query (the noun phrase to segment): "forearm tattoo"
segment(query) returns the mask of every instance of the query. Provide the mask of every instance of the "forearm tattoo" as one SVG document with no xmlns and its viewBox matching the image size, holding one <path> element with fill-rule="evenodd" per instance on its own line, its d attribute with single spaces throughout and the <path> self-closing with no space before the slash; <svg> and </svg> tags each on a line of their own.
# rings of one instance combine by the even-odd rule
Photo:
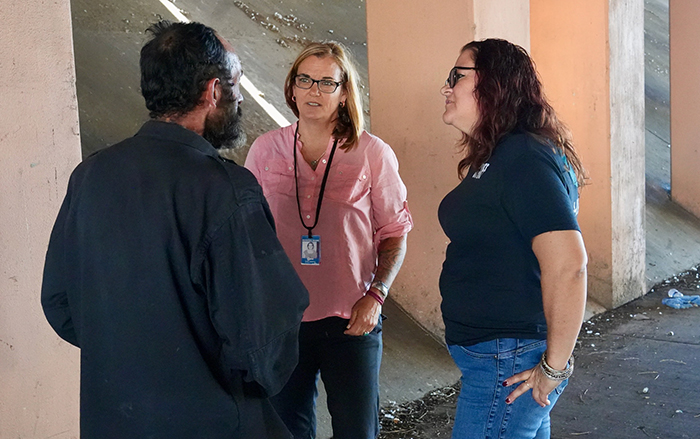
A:
<svg viewBox="0 0 700 439">
<path fill-rule="evenodd" d="M 406 235 L 394 238 L 387 238 L 381 241 L 378 248 L 378 264 L 375 276 L 375 280 L 380 281 L 390 287 L 399 271 L 403 262 L 406 252 Z"/>
</svg>

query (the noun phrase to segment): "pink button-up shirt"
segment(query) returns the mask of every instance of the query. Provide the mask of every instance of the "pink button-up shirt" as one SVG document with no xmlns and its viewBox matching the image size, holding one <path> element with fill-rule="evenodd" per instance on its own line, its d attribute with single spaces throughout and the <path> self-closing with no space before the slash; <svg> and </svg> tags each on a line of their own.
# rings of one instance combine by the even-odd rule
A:
<svg viewBox="0 0 700 439">
<path fill-rule="evenodd" d="M 406 188 L 399 175 L 397 158 L 391 148 L 376 136 L 363 132 L 357 145 L 347 153 L 338 146 L 334 155 L 323 198 L 319 221 L 312 234 L 320 236 L 320 266 L 301 265 L 301 237 L 308 234 L 299 217 L 295 189 L 293 143 L 296 124 L 266 133 L 256 139 L 248 154 L 245 165 L 257 178 L 263 189 L 276 223 L 278 237 L 310 294 L 310 305 L 304 313 L 303 321 L 312 321 L 334 316 L 349 318 L 354 304 L 365 294 L 373 279 L 377 264 L 377 248 L 380 241 L 387 238 L 404 236 L 412 227 L 412 219 L 406 201 Z M 307 225 L 313 225 L 322 180 L 333 143 L 331 139 L 325 154 L 315 170 L 303 159 L 301 152 L 302 144 L 297 142 L 298 183 L 301 213 Z"/>
</svg>

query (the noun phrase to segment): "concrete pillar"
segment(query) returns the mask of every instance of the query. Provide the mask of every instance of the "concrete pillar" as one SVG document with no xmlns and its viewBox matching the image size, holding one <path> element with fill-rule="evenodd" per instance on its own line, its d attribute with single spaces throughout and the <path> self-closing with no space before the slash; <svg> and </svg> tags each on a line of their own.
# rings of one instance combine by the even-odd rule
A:
<svg viewBox="0 0 700 439">
<path fill-rule="evenodd" d="M 454 128 L 444 125 L 441 119 L 444 108 L 444 99 L 439 92 L 463 45 L 476 38 L 501 37 L 529 47 L 528 0 L 444 0 L 429 2 L 422 0 L 384 0 L 366 2 L 371 121 L 373 133 L 387 141 L 395 150 L 400 162 L 400 172 L 408 188 L 409 203 L 416 227 L 409 235 L 407 258 L 391 292 L 394 299 L 422 325 L 438 336 L 443 332 L 438 281 L 447 243 L 437 220 L 437 209 L 442 198 L 458 184 L 457 163 L 461 157 L 455 146 L 461 136 Z"/>
<path fill-rule="evenodd" d="M 80 148 L 69 0 L 42 2 L 19 0 L 0 0 L 0 16 L 4 17 L 0 31 L 0 94 L 3 103 L 0 113 L 0 239 L 0 438 L 77 438 L 79 434 L 78 412 L 79 360 L 78 350 L 59 339 L 45 321 L 40 305 L 40 291 L 43 263 L 50 230 L 63 197 L 70 172 L 80 160 Z"/>
<path fill-rule="evenodd" d="M 530 24 L 529 20 L 530 10 L 530 0 L 473 0 L 475 31 L 474 40 L 480 40 L 488 38 L 499 38 L 504 39 L 519 45 L 529 51 L 530 49 Z"/>
<path fill-rule="evenodd" d="M 698 82 L 700 75 L 700 30 L 697 20 L 700 15 L 700 3 L 695 0 L 669 0 L 670 82 L 671 128 L 671 191 L 672 199 L 700 219 L 700 87 Z"/>
<path fill-rule="evenodd" d="M 590 185 L 583 189 L 579 219 L 589 255 L 589 297 L 607 308 L 618 306 L 645 293 L 644 271 L 645 245 L 644 220 L 645 197 L 644 188 L 644 5 L 643 0 L 589 0 L 582 2 L 551 0 L 531 0 L 531 48 L 548 96 L 560 117 L 571 128 L 576 146 L 590 175 Z"/>
</svg>

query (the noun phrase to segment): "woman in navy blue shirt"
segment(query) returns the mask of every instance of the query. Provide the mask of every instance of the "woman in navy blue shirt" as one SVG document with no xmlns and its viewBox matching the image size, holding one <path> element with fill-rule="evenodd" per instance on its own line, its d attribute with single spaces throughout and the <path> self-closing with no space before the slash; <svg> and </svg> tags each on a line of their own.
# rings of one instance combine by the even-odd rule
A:
<svg viewBox="0 0 700 439">
<path fill-rule="evenodd" d="M 586 295 L 586 252 L 576 217 L 578 210 L 578 189 L 584 178 L 582 165 L 573 148 L 570 135 L 546 100 L 532 61 L 523 48 L 503 40 L 489 39 L 464 45 L 441 93 L 446 97 L 443 121 L 462 131 L 464 156 L 457 167 L 461 183 L 443 199 L 439 209 L 440 224 L 450 240 L 440 280 L 446 339 L 451 355 L 462 372 L 462 389 L 458 402 L 453 438 L 550 438 L 549 412 L 573 371 L 572 353 L 584 314 Z"/>
</svg>

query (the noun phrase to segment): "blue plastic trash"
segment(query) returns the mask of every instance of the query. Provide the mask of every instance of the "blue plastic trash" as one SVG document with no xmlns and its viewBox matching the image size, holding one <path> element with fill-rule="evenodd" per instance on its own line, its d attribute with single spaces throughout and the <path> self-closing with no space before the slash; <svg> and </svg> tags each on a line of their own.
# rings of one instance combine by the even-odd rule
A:
<svg viewBox="0 0 700 439">
<path fill-rule="evenodd" d="M 676 289 L 672 289 L 668 291 L 669 298 L 662 299 L 663 304 L 675 309 L 684 309 L 689 308 L 695 306 L 700 306 L 700 295 L 686 296 Z"/>
</svg>

